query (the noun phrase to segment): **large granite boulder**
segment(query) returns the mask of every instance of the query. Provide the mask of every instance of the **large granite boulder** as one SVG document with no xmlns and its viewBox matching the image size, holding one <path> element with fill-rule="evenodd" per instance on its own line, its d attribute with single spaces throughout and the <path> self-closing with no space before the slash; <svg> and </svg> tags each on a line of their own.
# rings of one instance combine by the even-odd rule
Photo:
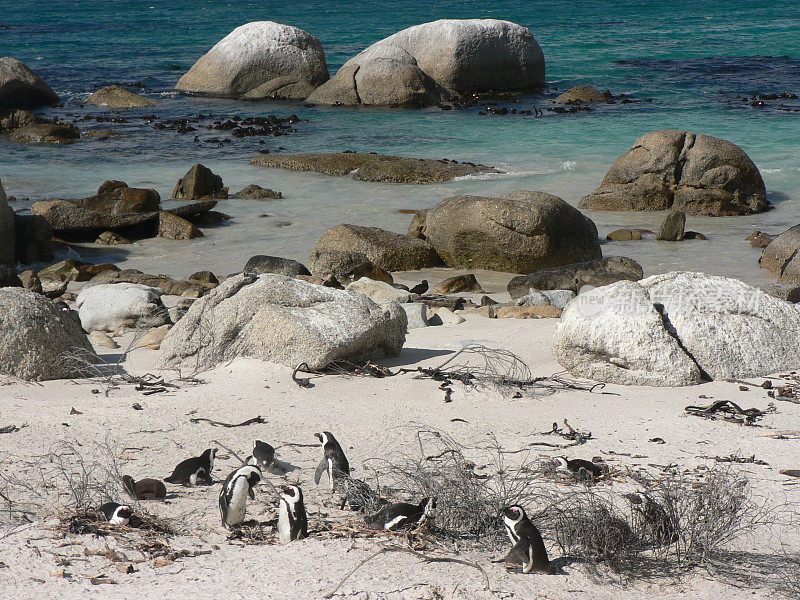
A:
<svg viewBox="0 0 800 600">
<path fill-rule="evenodd" d="M 323 48 L 319 40 L 302 29 L 269 21 L 256 21 L 237 27 L 197 61 L 178 81 L 175 89 L 215 96 L 254 99 L 275 98 L 304 99 L 317 87 L 329 79 Z"/>
<path fill-rule="evenodd" d="M 15 215 L 15 250 L 17 262 L 25 264 L 52 261 L 55 255 L 55 251 L 51 226 L 45 218 L 39 215 Z"/>
<path fill-rule="evenodd" d="M 355 180 L 389 183 L 406 183 L 425 184 L 446 182 L 455 178 L 480 173 L 501 173 L 497 169 L 483 165 L 444 159 L 424 159 L 367 153 L 343 152 L 339 153 L 259 154 L 251 160 L 252 165 L 281 168 L 302 171 L 312 171 L 338 176 L 352 175 Z"/>
<path fill-rule="evenodd" d="M 554 352 L 559 362 L 574 374 L 601 381 L 625 384 L 667 386 L 690 385 L 704 380 L 755 377 L 800 367 L 800 311 L 795 306 L 736 280 L 699 273 L 672 272 L 635 282 L 622 281 L 581 294 L 566 307 L 556 334 Z"/>
<path fill-rule="evenodd" d="M 160 210 L 160 195 L 155 189 L 137 188 L 131 188 L 125 182 L 113 180 L 107 180 L 99 187 L 96 195 L 87 198 L 69 201 L 89 210 L 98 211 L 110 215 L 123 215 L 135 213 L 142 213 Z"/>
<path fill-rule="evenodd" d="M 541 49 L 528 28 L 506 21 L 491 19 L 474 19 L 458 20 L 444 19 L 411 27 L 377 42 L 346 62 L 332 79 L 321 86 L 307 100 L 317 104 L 426 106 L 451 99 L 454 94 L 470 92 L 528 90 L 544 83 L 545 65 Z"/>
<path fill-rule="evenodd" d="M 15 257 L 15 215 L 13 210 L 8 204 L 6 194 L 0 181 L 0 265 L 8 265 L 13 266 L 16 264 Z"/>
<path fill-rule="evenodd" d="M 631 148 L 616 160 L 597 189 L 580 200 L 579 207 L 600 210 L 657 210 L 674 209 L 693 215 L 719 216 L 751 214 L 767 210 L 769 205 L 763 180 L 755 164 L 739 146 L 720 138 L 677 130 L 660 130 L 647 133 L 638 139 Z"/>
<path fill-rule="evenodd" d="M 0 57 L 0 109 L 7 108 L 29 108 L 56 103 L 59 99 L 57 95 L 45 81 L 19 60 L 9 57 Z"/>
<path fill-rule="evenodd" d="M 195 303 L 170 331 L 161 344 L 161 366 L 169 368 L 180 368 L 195 371 L 240 357 L 252 357 L 293 367 L 306 362 L 311 369 L 322 368 L 335 361 L 348 361 L 356 363 L 399 354 L 405 340 L 407 321 L 404 311 L 396 302 L 382 308 L 361 293 L 327 288 L 277 274 L 267 274 L 257 277 L 241 274 L 227 279 L 217 288 Z"/>
<path fill-rule="evenodd" d="M 119 85 L 113 85 L 104 87 L 91 94 L 86 100 L 87 103 L 99 106 L 107 106 L 113 108 L 126 108 L 149 107 L 157 105 L 158 103 L 150 99 L 134 93 L 126 89 Z"/>
<path fill-rule="evenodd" d="M 354 264 L 366 260 L 388 272 L 411 270 L 442 266 L 441 259 L 428 242 L 377 228 L 343 224 L 332 228 L 325 232 L 313 246 L 310 256 L 309 269 L 315 274 L 322 276 L 337 272 L 345 261 Z"/>
<path fill-rule="evenodd" d="M 760 266 L 778 275 L 780 283 L 800 285 L 800 225 L 795 225 L 771 241 L 766 247 L 759 261 Z"/>
<path fill-rule="evenodd" d="M 497 197 L 455 196 L 446 199 L 427 212 L 425 222 L 425 235 L 435 250 L 449 266 L 456 268 L 478 268 L 517 273 L 529 273 L 539 269 L 600 258 L 602 254 L 595 224 L 579 211 L 558 197 L 541 192 L 527 191 L 513 191 Z"/>
<path fill-rule="evenodd" d="M 162 290 L 134 283 L 114 283 L 83 287 L 76 300 L 82 326 L 87 332 L 96 331 L 115 331 L 124 326 L 139 329 L 145 329 L 162 325 L 169 322 L 168 312 L 161 300 Z"/>
<path fill-rule="evenodd" d="M 600 287 L 622 280 L 637 281 L 643 278 L 643 269 L 638 263 L 627 257 L 612 256 L 596 260 L 543 269 L 530 274 L 512 278 L 507 287 L 512 299 L 517 299 L 527 295 L 532 290 L 557 290 L 561 289 L 570 290 L 576 294 L 585 286 Z"/>
<path fill-rule="evenodd" d="M 43 295 L 20 288 L 0 288 L 0 373 L 28 380 L 47 380 L 87 376 L 86 365 L 97 361 L 89 342 L 76 319 Z"/>
</svg>

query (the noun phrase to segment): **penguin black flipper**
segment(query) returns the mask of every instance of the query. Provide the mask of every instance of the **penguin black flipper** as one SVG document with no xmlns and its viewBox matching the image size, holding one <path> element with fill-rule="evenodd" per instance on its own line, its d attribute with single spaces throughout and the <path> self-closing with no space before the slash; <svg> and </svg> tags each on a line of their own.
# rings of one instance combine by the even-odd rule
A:
<svg viewBox="0 0 800 600">
<path fill-rule="evenodd" d="M 327 473 L 328 469 L 328 459 L 324 457 L 319 464 L 316 470 L 314 477 L 315 484 L 319 485 L 321 479 L 323 474 Z"/>
</svg>

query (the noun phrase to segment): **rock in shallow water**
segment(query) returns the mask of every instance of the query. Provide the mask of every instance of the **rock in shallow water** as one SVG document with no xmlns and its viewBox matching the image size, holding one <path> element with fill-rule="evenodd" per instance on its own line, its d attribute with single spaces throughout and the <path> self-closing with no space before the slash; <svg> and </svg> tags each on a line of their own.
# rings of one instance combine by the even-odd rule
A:
<svg viewBox="0 0 800 600">
<path fill-rule="evenodd" d="M 323 287 L 281 275 L 265 274 L 257 278 L 245 275 L 236 275 L 225 280 L 219 287 L 195 302 L 186 314 L 170 331 L 161 344 L 161 365 L 165 367 L 206 368 L 239 357 L 251 357 L 295 367 L 304 361 L 313 369 L 323 368 L 335 360 L 346 360 L 357 363 L 382 357 L 398 355 L 404 342 L 407 324 L 405 313 L 396 302 L 382 308 L 362 294 Z"/>
<path fill-rule="evenodd" d="M 692 215 L 716 216 L 750 214 L 767 210 L 769 205 L 763 180 L 756 166 L 740 147 L 726 140 L 706 135 L 677 130 L 660 130 L 647 133 L 638 139 L 631 148 L 617 159 L 604 178 L 599 188 L 581 199 L 578 207 L 599 210 L 663 210 L 671 208 Z"/>
<path fill-rule="evenodd" d="M 28 380 L 49 380 L 87 376 L 87 363 L 97 362 L 92 347 L 77 321 L 45 296 L 20 288 L 0 288 L 0 373 Z"/>
<path fill-rule="evenodd" d="M 759 261 L 760 266 L 778 275 L 781 283 L 800 285 L 800 225 L 796 225 L 779 235 L 767 245 Z"/>
<path fill-rule="evenodd" d="M 800 367 L 800 311 L 793 305 L 768 295 L 737 280 L 696 273 L 674 272 L 651 277 L 638 282 L 619 282 L 583 293 L 565 308 L 556 336 L 554 352 L 559 362 L 574 374 L 601 381 L 633 385 L 677 386 L 699 383 L 705 379 L 721 379 L 755 377 Z"/>
<path fill-rule="evenodd" d="M 89 96 L 85 101 L 91 104 L 101 106 L 107 106 L 113 108 L 124 108 L 147 107 L 158 105 L 158 103 L 145 97 L 136 94 L 116 84 L 101 88 Z"/>
<path fill-rule="evenodd" d="M 656 239 L 662 241 L 679 241 L 684 238 L 686 219 L 685 213 L 678 211 L 671 211 L 665 218 L 661 226 Z"/>
<path fill-rule="evenodd" d="M 643 271 L 641 266 L 630 258 L 613 256 L 600 259 L 539 270 L 531 274 L 512 278 L 507 287 L 512 299 L 516 299 L 526 295 L 531 290 L 556 290 L 560 289 L 569 290 L 576 294 L 583 286 L 603 286 L 621 280 L 637 281 L 643 277 Z"/>
<path fill-rule="evenodd" d="M 31 108 L 58 102 L 59 97 L 45 81 L 19 60 L 9 57 L 0 57 L 0 109 L 7 108 Z"/>
<path fill-rule="evenodd" d="M 15 215 L 14 210 L 8 205 L 5 191 L 0 181 L 0 265 L 4 265 L 15 266 Z"/>
</svg>

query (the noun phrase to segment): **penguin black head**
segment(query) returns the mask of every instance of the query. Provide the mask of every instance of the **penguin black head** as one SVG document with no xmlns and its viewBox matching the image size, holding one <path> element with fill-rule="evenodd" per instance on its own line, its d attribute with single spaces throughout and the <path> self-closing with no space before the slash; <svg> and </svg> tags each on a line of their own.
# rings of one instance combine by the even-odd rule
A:
<svg viewBox="0 0 800 600">
<path fill-rule="evenodd" d="M 284 496 L 293 503 L 300 501 L 302 501 L 303 497 L 302 490 L 298 486 L 294 485 L 285 485 L 280 488 L 283 496 Z"/>
<path fill-rule="evenodd" d="M 316 433 L 314 434 L 323 446 L 333 439 L 333 435 L 329 432 L 322 432 L 320 433 Z"/>
<path fill-rule="evenodd" d="M 524 509 L 518 505 L 513 505 L 503 509 L 502 514 L 503 518 L 508 521 L 514 523 L 521 521 L 526 518 L 526 514 Z"/>
</svg>

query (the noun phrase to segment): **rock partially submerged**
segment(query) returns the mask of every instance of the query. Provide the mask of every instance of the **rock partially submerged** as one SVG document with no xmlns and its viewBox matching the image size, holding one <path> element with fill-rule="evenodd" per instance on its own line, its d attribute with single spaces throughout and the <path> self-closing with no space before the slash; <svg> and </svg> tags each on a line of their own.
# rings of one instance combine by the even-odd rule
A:
<svg viewBox="0 0 800 600">
<path fill-rule="evenodd" d="M 496 197 L 456 196 L 444 200 L 426 213 L 424 229 L 428 241 L 447 264 L 455 268 L 476 268 L 517 273 L 528 273 L 539 269 L 593 259 L 598 259 L 602 256 L 596 228 L 593 222 L 579 211 L 558 197 L 541 192 L 529 191 L 514 191 Z"/>
<path fill-rule="evenodd" d="M 314 245 L 310 254 L 309 265 L 312 272 L 321 276 L 341 271 L 345 262 L 349 268 L 361 262 L 368 261 L 388 272 L 428 268 L 443 265 L 441 260 L 428 242 L 377 228 L 343 224 L 332 228 L 325 232 Z"/>
<path fill-rule="evenodd" d="M 33 108 L 58 102 L 60 98 L 45 81 L 19 60 L 9 57 L 0 57 L 0 109 L 9 108 Z"/>
<path fill-rule="evenodd" d="M 582 84 L 570 88 L 558 96 L 553 102 L 563 104 L 577 104 L 600 103 L 607 101 L 607 97 L 597 89 L 588 85 Z"/>
<path fill-rule="evenodd" d="M 78 128 L 73 125 L 64 123 L 39 123 L 21 127 L 13 131 L 11 135 L 12 140 L 19 143 L 34 143 L 58 145 L 69 145 L 79 140 L 80 134 Z"/>
<path fill-rule="evenodd" d="M 235 194 L 233 197 L 251 199 L 283 199 L 282 193 L 268 188 L 264 188 L 256 184 L 251 184 L 246 187 Z"/>
<path fill-rule="evenodd" d="M 271 98 L 304 99 L 329 78 L 324 52 L 320 40 L 301 29 L 270 21 L 254 21 L 236 28 L 206 53 L 178 81 L 175 89 L 213 96 L 243 98 L 254 100 Z"/>
<path fill-rule="evenodd" d="M 638 139 L 631 148 L 616 160 L 597 189 L 580 200 L 579 207 L 600 210 L 656 210 L 675 209 L 693 215 L 719 216 L 748 214 L 762 212 L 769 208 L 764 182 L 755 164 L 739 146 L 720 138 L 677 130 L 660 130 L 647 133 Z"/>
<path fill-rule="evenodd" d="M 606 258 L 539 270 L 531 274 L 512 278 L 507 287 L 512 299 L 520 298 L 528 294 L 530 290 L 570 290 L 574 293 L 578 293 L 584 286 L 604 286 L 622 280 L 639 281 L 643 276 L 643 270 L 641 266 L 630 258 L 613 256 Z"/>
<path fill-rule="evenodd" d="M 800 285 L 800 225 L 795 225 L 772 240 L 766 247 L 759 261 L 760 266 L 778 275 L 780 283 Z"/>
<path fill-rule="evenodd" d="M 97 361 L 91 346 L 77 321 L 45 296 L 20 288 L 0 288 L 0 373 L 28 380 L 50 380 L 87 376 L 87 364 Z"/>
<path fill-rule="evenodd" d="M 132 92 L 119 85 L 116 84 L 104 87 L 91 94 L 85 101 L 91 104 L 101 106 L 107 106 L 113 108 L 125 108 L 148 107 L 157 105 L 158 103 L 150 99 Z"/>
<path fill-rule="evenodd" d="M 146 329 L 160 326 L 169 322 L 168 312 L 161 301 L 162 290 L 134 283 L 117 283 L 96 285 L 82 289 L 76 300 L 81 324 L 86 331 L 115 331 L 124 326 L 139 329 Z"/>
<path fill-rule="evenodd" d="M 363 294 L 323 287 L 281 275 L 267 274 L 256 277 L 241 274 L 229 278 L 213 291 L 195 303 L 161 342 L 161 367 L 198 370 L 240 357 L 257 358 L 293 367 L 306 362 L 311 369 L 319 369 L 339 360 L 360 363 L 382 357 L 398 355 L 404 343 L 407 323 L 405 313 L 396 302 L 381 308 Z"/>
<path fill-rule="evenodd" d="M 354 179 L 373 182 L 429 184 L 446 182 L 458 177 L 483 173 L 500 173 L 501 171 L 489 166 L 451 160 L 422 159 L 378 154 L 368 153 L 342 152 L 344 153 L 258 155 L 250 161 L 252 165 L 318 172 L 338 176 L 352 175 Z"/>
<path fill-rule="evenodd" d="M 377 42 L 346 62 L 331 80 L 318 88 L 307 100 L 312 103 L 334 105 L 426 106 L 452 99 L 453 95 L 469 92 L 530 90 L 544 83 L 545 65 L 541 49 L 528 28 L 508 21 L 489 19 L 444 19 L 411 27 Z"/>
<path fill-rule="evenodd" d="M 179 199 L 195 200 L 202 199 L 224 199 L 228 197 L 228 188 L 223 186 L 223 181 L 221 177 L 215 174 L 208 168 L 201 164 L 197 163 L 191 167 L 187 173 L 183 177 L 178 180 L 173 192 L 173 197 Z"/>
<path fill-rule="evenodd" d="M 732 379 L 761 376 L 800 367 L 800 312 L 792 305 L 736 280 L 699 273 L 673 272 L 651 277 L 638 282 L 619 282 L 583 293 L 565 308 L 556 336 L 554 352 L 560 363 L 574 374 L 600 381 L 632 385 L 677 386 L 695 384 L 707 379 Z"/>
</svg>

